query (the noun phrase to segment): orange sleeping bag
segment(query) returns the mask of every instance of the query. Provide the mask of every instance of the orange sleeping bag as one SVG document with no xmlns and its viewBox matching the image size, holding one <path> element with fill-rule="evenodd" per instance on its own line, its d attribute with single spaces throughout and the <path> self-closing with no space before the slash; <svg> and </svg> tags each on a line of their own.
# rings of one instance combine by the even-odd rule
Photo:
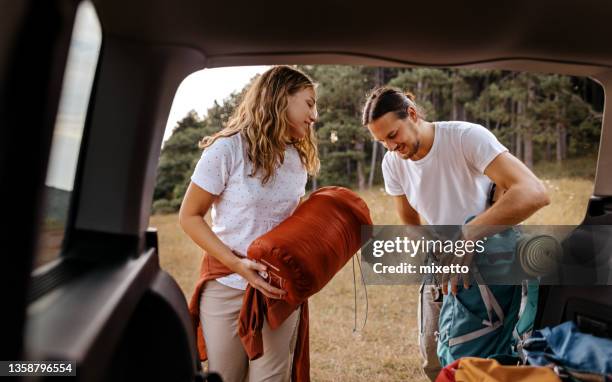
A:
<svg viewBox="0 0 612 382">
<path fill-rule="evenodd" d="M 293 214 L 272 230 L 253 241 L 248 249 L 247 257 L 267 265 L 268 282 L 288 292 L 283 300 L 296 306 L 322 289 L 332 278 L 361 247 L 361 225 L 372 225 L 368 205 L 355 193 L 343 187 L 324 187 L 314 192 L 297 208 Z"/>
<path fill-rule="evenodd" d="M 238 331 L 243 345 L 250 359 L 256 359 L 263 354 L 262 330 L 265 317 L 272 331 L 277 328 L 297 309 L 301 308 L 292 373 L 292 381 L 304 382 L 309 381 L 308 298 L 322 289 L 361 247 L 361 225 L 372 225 L 368 207 L 360 197 L 350 190 L 340 187 L 324 187 L 311 194 L 308 199 L 297 208 L 292 215 L 269 232 L 254 240 L 247 251 L 248 257 L 267 265 L 267 279 L 271 284 L 281 288 L 287 292 L 282 300 L 270 299 L 249 285 L 246 290 L 240 315 Z"/>
</svg>

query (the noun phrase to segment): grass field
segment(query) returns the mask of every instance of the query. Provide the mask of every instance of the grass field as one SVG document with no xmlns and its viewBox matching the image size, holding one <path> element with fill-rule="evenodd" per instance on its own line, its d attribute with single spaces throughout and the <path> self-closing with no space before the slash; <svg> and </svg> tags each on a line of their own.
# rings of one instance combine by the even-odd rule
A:
<svg viewBox="0 0 612 382">
<path fill-rule="evenodd" d="M 367 324 L 363 330 L 353 333 L 354 321 L 354 303 L 352 267 L 350 261 L 337 276 L 319 293 L 310 299 L 310 340 L 311 374 L 313 381 L 427 381 L 420 376 L 417 340 L 416 314 L 418 286 L 368 286 L 369 308 Z M 179 228 L 177 214 L 151 216 L 150 225 L 158 228 L 159 234 L 161 266 L 175 278 L 188 299 L 197 280 L 201 251 Z M 582 220 L 593 186 L 593 182 L 582 178 L 557 178 L 544 181 L 553 202 L 528 220 L 528 224 L 577 224 Z M 399 224 L 391 201 L 380 188 L 360 193 L 368 204 L 375 224 Z M 358 328 L 361 328 L 365 303 L 362 286 L 358 285 Z"/>
</svg>

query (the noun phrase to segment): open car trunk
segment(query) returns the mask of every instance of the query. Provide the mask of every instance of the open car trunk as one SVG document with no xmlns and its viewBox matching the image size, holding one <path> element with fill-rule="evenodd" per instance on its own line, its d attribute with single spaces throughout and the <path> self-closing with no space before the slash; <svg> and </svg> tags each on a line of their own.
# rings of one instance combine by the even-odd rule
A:
<svg viewBox="0 0 612 382">
<path fill-rule="evenodd" d="M 612 4 L 593 0 L 581 1 L 446 2 L 388 2 L 383 5 L 314 0 L 306 3 L 236 1 L 228 2 L 140 0 L 130 1 L 94 0 L 102 31 L 102 44 L 89 106 L 60 259 L 32 273 L 42 214 L 45 179 L 54 126 L 78 0 L 6 0 L 0 18 L 0 125 L 4 136 L 0 140 L 0 199 L 6 202 L 1 238 L 5 249 L 0 275 L 5 310 L 0 345 L 2 360 L 39 359 L 76 360 L 78 381 L 163 379 L 177 381 L 201 378 L 192 328 L 183 295 L 174 280 L 159 268 L 156 232 L 147 229 L 163 132 L 175 91 L 185 76 L 199 69 L 235 65 L 274 64 L 354 64 L 406 66 L 454 66 L 552 72 L 592 77 L 603 85 L 607 95 L 612 91 L 612 46 L 609 42 Z M 612 338 L 612 285 L 600 286 L 543 286 L 539 301 L 537 328 L 573 319 L 585 331 Z M 606 97 L 594 192 L 583 224 L 612 224 L 612 98 Z"/>
</svg>

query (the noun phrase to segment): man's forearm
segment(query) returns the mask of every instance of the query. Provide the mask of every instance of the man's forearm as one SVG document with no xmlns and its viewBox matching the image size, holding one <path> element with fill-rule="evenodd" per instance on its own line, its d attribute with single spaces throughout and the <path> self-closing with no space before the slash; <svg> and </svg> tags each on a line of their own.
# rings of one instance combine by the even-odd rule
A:
<svg viewBox="0 0 612 382">
<path fill-rule="evenodd" d="M 509 226 L 519 224 L 543 207 L 549 204 L 549 200 L 542 186 L 538 185 L 517 185 L 512 187 L 507 191 L 503 195 L 493 206 L 468 223 L 468 229 L 464 231 L 466 236 L 471 239 L 478 239 L 484 236 L 491 235 L 504 228 L 496 229 L 492 226 Z M 474 226 L 480 226 L 478 229 Z"/>
<path fill-rule="evenodd" d="M 421 225 L 421 222 L 419 218 L 415 219 L 410 217 L 410 218 L 400 215 L 400 219 L 404 225 Z"/>
</svg>

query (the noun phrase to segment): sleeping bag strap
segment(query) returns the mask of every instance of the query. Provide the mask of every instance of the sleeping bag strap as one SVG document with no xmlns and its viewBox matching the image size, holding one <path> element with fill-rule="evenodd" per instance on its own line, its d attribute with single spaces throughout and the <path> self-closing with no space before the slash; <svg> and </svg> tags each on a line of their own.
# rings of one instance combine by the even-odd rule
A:
<svg viewBox="0 0 612 382">
<path fill-rule="evenodd" d="M 357 255 L 354 255 L 352 261 L 353 284 L 354 288 L 354 324 L 353 333 L 357 332 L 357 293 L 356 286 L 355 265 L 355 261 L 357 261 L 362 282 L 364 290 L 365 300 L 366 304 L 365 311 L 364 321 L 360 331 L 362 331 L 365 327 L 367 320 L 369 305 L 366 285 L 362 270 L 361 263 Z"/>
</svg>

